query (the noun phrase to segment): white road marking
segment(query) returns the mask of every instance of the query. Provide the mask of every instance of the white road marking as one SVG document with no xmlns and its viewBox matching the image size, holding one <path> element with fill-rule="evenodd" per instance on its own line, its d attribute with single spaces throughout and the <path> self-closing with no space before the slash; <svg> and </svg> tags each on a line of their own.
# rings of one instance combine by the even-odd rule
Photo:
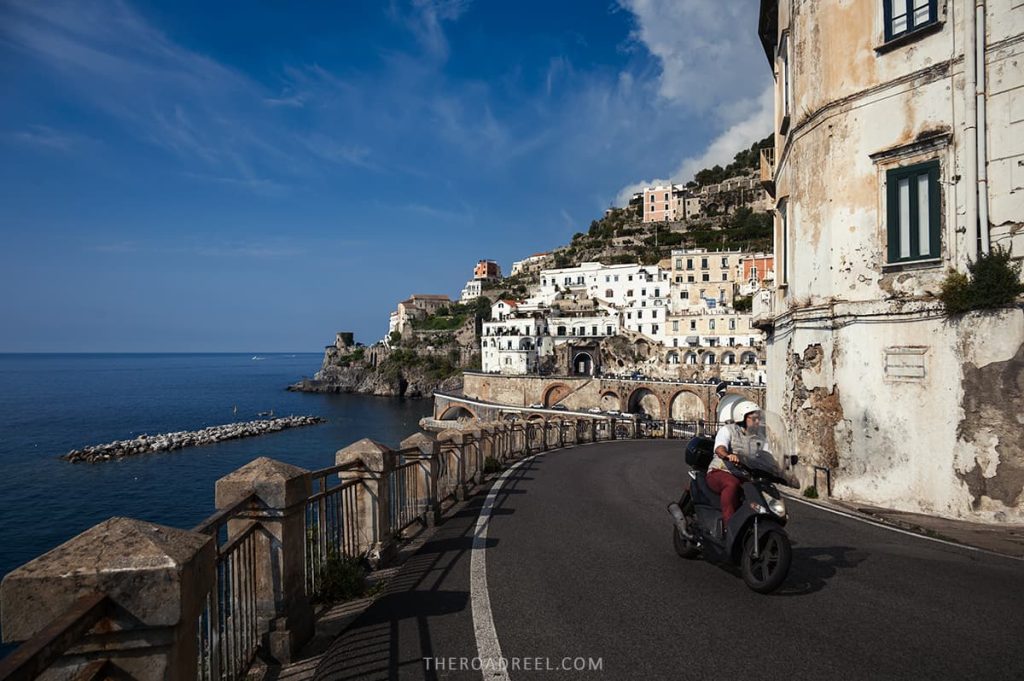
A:
<svg viewBox="0 0 1024 681">
<path fill-rule="evenodd" d="M 1000 553 L 981 548 L 933 537 L 893 526 L 889 524 L 842 511 L 804 500 L 788 492 L 783 492 L 789 499 L 814 508 L 894 532 L 966 550 L 1018 561 L 1024 561 L 1024 558 Z"/>
<path fill-rule="evenodd" d="M 486 572 L 486 545 L 490 516 L 497 496 L 509 475 L 522 465 L 543 454 L 542 452 L 528 457 L 518 462 L 502 473 L 493 484 L 484 502 L 477 519 L 470 560 L 470 592 L 473 621 L 478 654 L 483 678 L 489 681 L 509 681 L 509 675 L 505 666 L 491 611 Z"/>
</svg>

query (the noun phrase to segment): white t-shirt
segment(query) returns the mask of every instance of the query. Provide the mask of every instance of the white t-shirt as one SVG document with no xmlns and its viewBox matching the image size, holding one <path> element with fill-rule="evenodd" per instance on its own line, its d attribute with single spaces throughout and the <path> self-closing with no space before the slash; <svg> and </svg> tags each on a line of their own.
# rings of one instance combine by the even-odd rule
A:
<svg viewBox="0 0 1024 681">
<path fill-rule="evenodd" d="M 720 446 L 725 448 L 727 452 L 731 453 L 731 431 L 728 425 L 722 425 L 715 437 L 714 448 L 716 452 Z M 717 469 L 732 473 L 738 471 L 731 463 L 721 457 L 716 453 L 713 457 L 708 469 L 709 472 Z"/>
</svg>

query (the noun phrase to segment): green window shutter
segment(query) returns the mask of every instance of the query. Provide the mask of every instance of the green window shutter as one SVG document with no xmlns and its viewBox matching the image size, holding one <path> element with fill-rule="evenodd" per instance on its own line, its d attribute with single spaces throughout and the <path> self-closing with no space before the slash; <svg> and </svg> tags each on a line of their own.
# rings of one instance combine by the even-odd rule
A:
<svg viewBox="0 0 1024 681">
<path fill-rule="evenodd" d="M 887 263 L 898 263 L 937 258 L 941 253 L 941 206 L 939 177 L 940 163 L 936 160 L 890 170 L 886 173 Z M 906 182 L 906 214 L 907 220 L 905 237 L 901 230 L 900 220 L 902 212 L 900 184 Z M 927 224 L 921 225 L 922 192 L 927 191 Z M 901 254 L 901 237 L 907 238 L 909 248 L 906 256 Z M 922 244 L 922 227 L 928 243 Z"/>
</svg>

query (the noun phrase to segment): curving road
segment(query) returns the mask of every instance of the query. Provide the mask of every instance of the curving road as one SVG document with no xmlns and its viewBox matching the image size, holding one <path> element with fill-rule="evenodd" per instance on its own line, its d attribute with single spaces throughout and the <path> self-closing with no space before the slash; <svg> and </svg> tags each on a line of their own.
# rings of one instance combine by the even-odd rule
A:
<svg viewBox="0 0 1024 681">
<path fill-rule="evenodd" d="M 687 473 L 679 441 L 605 442 L 547 453 L 516 468 L 493 498 L 486 548 L 476 551 L 486 559 L 486 591 L 500 652 L 513 665 L 508 678 L 696 679 L 727 678 L 790 679 L 1024 679 L 1024 563 L 890 531 L 802 504 L 789 503 L 795 557 L 789 579 L 778 593 L 765 597 L 749 591 L 735 571 L 700 561 L 685 561 L 674 554 L 666 501 L 676 498 Z M 501 678 L 473 671 L 477 637 L 471 575 L 474 534 L 484 494 L 446 521 L 389 585 L 386 593 L 335 642 L 317 669 L 320 678 Z M 572 670 L 592 663 L 600 670 Z"/>
</svg>

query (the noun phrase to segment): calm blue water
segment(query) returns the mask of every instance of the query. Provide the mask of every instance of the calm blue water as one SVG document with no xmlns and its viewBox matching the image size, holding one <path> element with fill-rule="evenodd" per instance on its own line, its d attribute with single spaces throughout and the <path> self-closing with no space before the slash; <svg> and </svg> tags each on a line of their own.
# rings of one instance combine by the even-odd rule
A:
<svg viewBox="0 0 1024 681">
<path fill-rule="evenodd" d="M 283 388 L 303 376 L 311 376 L 319 367 L 322 354 L 260 354 L 256 361 L 251 354 L 39 355 L 0 354 L 0 576 L 110 516 L 126 516 L 189 529 L 213 511 L 215 480 L 262 454 L 313 470 L 334 464 L 334 451 L 365 436 L 393 446 L 417 429 L 417 420 L 431 411 L 431 402 L 344 395 L 319 395 L 288 392 Z M 69 464 L 57 458 L 70 449 L 150 433 L 197 429 L 206 426 L 256 418 L 256 413 L 273 409 L 275 415 L 312 414 L 327 417 L 328 423 L 260 437 L 97 464 Z"/>
</svg>

